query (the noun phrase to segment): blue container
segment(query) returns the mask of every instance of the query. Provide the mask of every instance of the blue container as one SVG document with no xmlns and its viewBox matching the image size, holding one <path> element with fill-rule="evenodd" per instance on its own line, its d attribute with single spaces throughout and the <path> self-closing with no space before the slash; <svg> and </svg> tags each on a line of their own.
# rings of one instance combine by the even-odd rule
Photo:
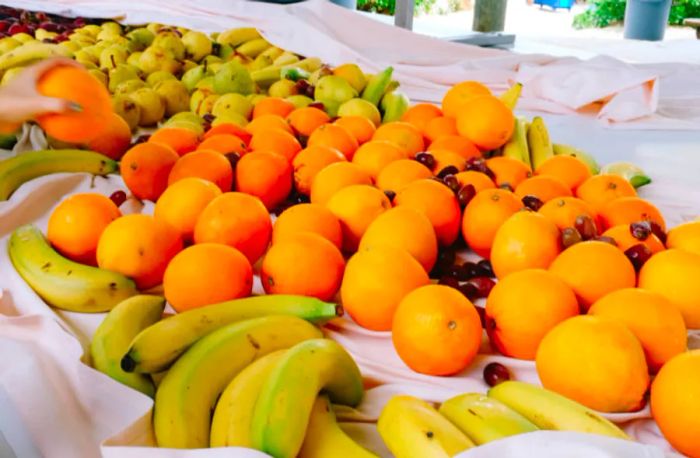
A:
<svg viewBox="0 0 700 458">
<path fill-rule="evenodd" d="M 669 16 L 672 0 L 627 0 L 624 22 L 624 38 L 631 39 L 654 41 L 658 41 L 663 40 L 664 35 Z"/>
<path fill-rule="evenodd" d="M 340 6 L 348 9 L 355 10 L 357 5 L 357 0 L 330 0 L 332 4 L 333 3 Z"/>
<path fill-rule="evenodd" d="M 534 4 L 542 6 L 548 6 L 555 10 L 558 8 L 564 8 L 570 10 L 575 2 L 575 0 L 534 0 Z"/>
</svg>

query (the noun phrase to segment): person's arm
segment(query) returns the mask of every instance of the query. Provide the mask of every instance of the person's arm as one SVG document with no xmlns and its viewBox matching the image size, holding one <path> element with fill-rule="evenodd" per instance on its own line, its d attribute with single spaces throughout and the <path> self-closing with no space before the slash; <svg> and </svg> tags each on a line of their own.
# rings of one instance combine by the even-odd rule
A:
<svg viewBox="0 0 700 458">
<path fill-rule="evenodd" d="M 44 113 L 59 113 L 72 110 L 79 111 L 80 107 L 67 100 L 63 99 L 43 96 L 37 90 L 37 82 L 44 73 L 57 66 L 66 65 L 79 65 L 72 60 L 61 58 L 51 58 L 27 67 L 4 86 L 0 87 L 0 133 L 7 133 L 14 132 L 26 121 L 31 120 Z"/>
</svg>

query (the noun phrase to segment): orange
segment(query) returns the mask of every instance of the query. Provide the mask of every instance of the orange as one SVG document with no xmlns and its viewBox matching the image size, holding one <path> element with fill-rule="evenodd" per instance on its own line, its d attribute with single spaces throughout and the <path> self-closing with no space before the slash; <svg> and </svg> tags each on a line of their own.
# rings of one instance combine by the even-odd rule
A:
<svg viewBox="0 0 700 458">
<path fill-rule="evenodd" d="M 115 160 L 119 160 L 129 148 L 131 145 L 131 131 L 129 126 L 123 118 L 115 113 L 111 113 L 107 118 L 103 130 L 99 136 L 92 139 L 87 145 L 88 149 L 102 154 Z"/>
<path fill-rule="evenodd" d="M 480 158 L 482 155 L 478 148 L 470 141 L 463 137 L 456 135 L 450 135 L 448 136 L 444 136 L 432 142 L 428 148 L 428 151 L 433 152 L 439 150 L 448 150 L 458 154 L 466 159 L 475 158 Z"/>
<path fill-rule="evenodd" d="M 300 232 L 307 232 L 314 233 L 323 237 L 335 245 L 338 249 L 342 249 L 342 231 L 340 223 L 333 213 L 322 205 L 310 203 L 305 203 L 292 206 L 284 211 L 280 215 L 275 221 L 273 226 L 272 241 L 273 244 L 286 239 Z"/>
<path fill-rule="evenodd" d="M 188 177 L 178 181 L 167 188 L 157 201 L 154 211 L 155 218 L 169 224 L 177 230 L 182 238 L 188 242 L 192 241 L 194 228 L 198 217 L 211 200 L 221 195 L 222 191 L 214 183 L 198 177 Z"/>
<path fill-rule="evenodd" d="M 540 208 L 538 212 L 546 217 L 551 221 L 557 225 L 560 230 L 567 228 L 574 228 L 576 220 L 579 216 L 588 217 L 595 223 L 596 216 L 589 204 L 582 200 L 572 197 L 557 197 L 547 202 Z"/>
<path fill-rule="evenodd" d="M 614 320 L 605 319 L 594 316 L 577 316 L 564 321 L 551 330 L 541 342 L 537 352 L 536 365 L 539 377 L 544 387 L 559 393 L 592 409 L 604 412 L 632 412 L 644 406 L 644 396 L 649 384 L 649 376 L 642 346 L 632 332 L 624 325 Z"/>
<path fill-rule="evenodd" d="M 457 117 L 463 105 L 472 98 L 478 96 L 491 95 L 491 91 L 485 86 L 479 82 L 475 81 L 465 81 L 455 85 L 447 91 L 442 100 L 442 109 L 445 116 L 453 118 Z"/>
<path fill-rule="evenodd" d="M 62 141 L 73 143 L 86 143 L 101 135 L 105 124 L 109 122 L 110 113 L 113 113 L 110 94 L 102 83 L 81 67 L 67 66 L 55 66 L 42 74 L 36 85 L 37 92 L 44 96 L 67 99 L 80 106 L 80 111 L 71 111 L 59 113 L 47 113 L 37 116 L 38 123 L 49 136 Z"/>
<path fill-rule="evenodd" d="M 47 238 L 56 250 L 64 256 L 74 261 L 93 266 L 97 265 L 96 250 L 100 236 L 109 223 L 121 216 L 121 212 L 111 199 L 100 194 L 90 193 L 81 193 L 72 195 L 61 202 L 52 212 L 49 218 L 47 230 Z"/>
<path fill-rule="evenodd" d="M 462 223 L 462 234 L 469 247 L 482 258 L 489 258 L 493 241 L 498 230 L 505 221 L 523 208 L 522 202 L 511 192 L 503 189 L 488 189 L 477 193 L 465 208 Z"/>
<path fill-rule="evenodd" d="M 356 151 L 352 159 L 353 163 L 358 165 L 364 170 L 375 180 L 383 168 L 393 162 L 404 158 L 404 154 L 400 148 L 394 144 L 387 141 L 372 140 L 360 146 Z"/>
<path fill-rule="evenodd" d="M 430 272 L 434 265 L 437 257 L 437 240 L 432 225 L 425 215 L 409 207 L 395 207 L 379 215 L 368 227 L 360 242 L 359 249 L 370 248 L 376 246 L 391 246 L 405 250 L 410 254 L 422 265 L 426 272 Z"/>
<path fill-rule="evenodd" d="M 354 154 L 358 147 L 358 143 L 354 136 L 345 128 L 339 125 L 333 124 L 324 124 L 314 131 L 309 138 L 307 146 L 321 145 L 337 149 L 343 153 L 348 160 L 352 159 Z"/>
<path fill-rule="evenodd" d="M 432 177 L 432 172 L 426 167 L 415 160 L 407 159 L 401 159 L 392 162 L 385 166 L 380 172 L 376 178 L 376 186 L 383 191 L 388 191 L 398 192 L 411 182 L 426 178 Z"/>
<path fill-rule="evenodd" d="M 366 185 L 350 185 L 339 190 L 327 201 L 326 206 L 340 221 L 343 234 L 343 247 L 346 252 L 356 252 L 360 240 L 370 224 L 381 214 L 391 207 L 391 203 L 384 193 L 374 187 Z"/>
<path fill-rule="evenodd" d="M 601 235 L 614 239 L 619 249 L 623 252 L 635 245 L 640 244 L 644 244 L 652 253 L 656 253 L 665 249 L 664 245 L 657 236 L 652 233 L 644 240 L 641 240 L 634 237 L 631 232 L 630 225 L 626 224 L 623 224 L 610 228 Z"/>
<path fill-rule="evenodd" d="M 346 159 L 342 152 L 334 148 L 322 145 L 314 145 L 308 147 L 297 154 L 292 163 L 294 174 L 294 181 L 296 190 L 300 193 L 305 195 L 309 195 L 311 190 L 311 185 L 315 177 L 322 169 L 331 164 L 337 162 L 344 162 Z"/>
<path fill-rule="evenodd" d="M 520 211 L 509 217 L 496 232 L 491 248 L 490 257 L 494 272 L 498 278 L 502 279 L 511 273 L 530 268 L 548 268 L 558 255 L 561 248 L 560 233 L 555 224 L 540 214 L 527 211 Z"/>
<path fill-rule="evenodd" d="M 513 273 L 497 283 L 488 296 L 485 311 L 485 325 L 490 341 L 499 352 L 506 356 L 534 361 L 541 340 L 550 330 L 563 321 L 579 314 L 579 309 L 576 297 L 570 287 L 556 276 L 545 270 L 537 269 L 528 269 Z"/>
<path fill-rule="evenodd" d="M 652 256 L 643 266 L 639 275 L 639 288 L 660 293 L 668 299 L 679 309 L 684 318 L 687 329 L 700 329 L 700 281 L 700 255 L 695 254 L 675 249 L 668 249 Z"/>
<path fill-rule="evenodd" d="M 419 152 L 424 151 L 424 142 L 422 134 L 411 124 L 405 122 L 393 121 L 382 125 L 378 128 L 373 136 L 372 140 L 383 140 L 391 142 L 395 144 L 402 149 L 406 158 L 413 158 Z"/>
<path fill-rule="evenodd" d="M 535 171 L 535 175 L 541 175 L 552 176 L 559 179 L 573 191 L 574 191 L 584 182 L 592 176 L 588 166 L 578 158 L 571 156 L 560 155 L 553 156 L 543 162 Z"/>
<path fill-rule="evenodd" d="M 403 298 L 395 313 L 392 328 L 392 341 L 399 356 L 409 368 L 417 372 L 429 375 L 444 376 L 456 374 L 467 368 L 477 354 L 481 341 L 482 331 L 479 316 L 473 304 L 455 289 L 442 285 L 427 285 L 414 290 Z"/>
<path fill-rule="evenodd" d="M 596 211 L 605 204 L 619 197 L 630 197 L 638 195 L 634 188 L 628 181 L 621 177 L 616 175 L 611 175 L 604 174 L 591 177 L 579 186 L 576 191 L 576 196 L 592 205 Z"/>
<path fill-rule="evenodd" d="M 307 137 L 311 135 L 315 129 L 326 123 L 330 122 L 330 117 L 322 110 L 312 107 L 303 107 L 293 110 L 287 117 L 287 121 L 297 134 L 303 136 Z"/>
<path fill-rule="evenodd" d="M 491 189 L 496 187 L 494 183 L 489 176 L 481 172 L 471 170 L 467 171 L 461 172 L 455 175 L 461 187 L 468 185 L 472 185 L 477 193 L 483 190 L 487 189 Z"/>
<path fill-rule="evenodd" d="M 131 214 L 116 219 L 107 226 L 100 237 L 97 248 L 97 263 L 100 268 L 120 273 L 133 279 L 140 290 L 146 290 L 160 284 L 167 266 L 173 257 L 182 250 L 182 241 L 177 230 L 168 224 L 149 215 L 137 214 Z"/>
<path fill-rule="evenodd" d="M 360 250 L 350 258 L 346 266 L 340 292 L 343 307 L 357 324 L 365 328 L 376 331 L 391 331 L 395 311 L 404 296 L 419 287 L 430 284 L 428 275 L 418 262 L 405 251 L 394 247 L 386 246 L 378 246 Z"/>
<path fill-rule="evenodd" d="M 137 199 L 150 200 L 155 202 L 168 186 L 168 177 L 180 157 L 170 147 L 156 143 L 143 143 L 135 146 L 126 152 L 120 163 L 120 174 L 126 185 Z"/>
<path fill-rule="evenodd" d="M 247 153 L 247 146 L 245 142 L 237 136 L 229 134 L 220 134 L 218 135 L 213 135 L 208 137 L 198 146 L 197 150 L 211 150 L 219 152 L 223 154 L 236 153 L 242 156 Z"/>
<path fill-rule="evenodd" d="M 563 183 L 559 179 L 549 176 L 540 175 L 528 178 L 519 183 L 514 192 L 521 199 L 527 196 L 535 196 L 544 203 L 558 197 L 563 197 L 572 196 L 571 190 Z"/>
<path fill-rule="evenodd" d="M 290 163 L 297 154 L 301 151 L 302 147 L 296 138 L 289 133 L 278 129 L 263 130 L 253 135 L 249 146 L 251 151 L 263 151 L 278 154 L 285 157 Z"/>
<path fill-rule="evenodd" d="M 441 117 L 442 113 L 441 109 L 434 105 L 429 103 L 420 103 L 411 107 L 401 116 L 400 121 L 409 123 L 415 126 L 419 131 L 423 132 L 428 122 L 437 117 Z"/>
<path fill-rule="evenodd" d="M 649 221 L 657 223 L 663 231 L 666 228 L 665 221 L 660 211 L 654 205 L 647 201 L 638 197 L 621 197 L 607 203 L 600 208 L 599 217 L 602 223 L 604 230 L 622 224 L 629 224 L 639 221 Z"/>
<path fill-rule="evenodd" d="M 452 166 L 454 167 L 459 171 L 466 170 L 467 162 L 464 157 L 459 154 L 449 150 L 432 150 L 430 152 L 435 159 L 434 172 L 438 175 L 444 168 Z"/>
<path fill-rule="evenodd" d="M 506 106 L 499 98 L 488 95 L 471 98 L 459 108 L 457 115 L 457 129 L 459 134 L 467 138 L 483 151 L 489 151 L 503 146 L 512 136 L 515 120 L 511 109 Z"/>
<path fill-rule="evenodd" d="M 670 230 L 667 235 L 666 246 L 669 248 L 676 248 L 696 254 L 700 255 L 700 221 L 691 221 L 677 226 Z"/>
<path fill-rule="evenodd" d="M 293 182 L 291 165 L 284 157 L 273 153 L 261 151 L 245 155 L 238 162 L 236 166 L 236 190 L 259 198 L 268 210 L 275 208 L 285 200 L 291 191 Z"/>
<path fill-rule="evenodd" d="M 431 179 L 423 179 L 412 182 L 397 193 L 394 203 L 398 206 L 406 206 L 417 210 L 427 216 L 434 228 L 440 246 L 449 246 L 457 239 L 461 217 L 461 212 L 459 204 L 453 192 L 446 186 Z"/>
<path fill-rule="evenodd" d="M 148 142 L 164 144 L 172 148 L 180 156 L 195 150 L 200 142 L 198 134 L 190 129 L 170 127 L 165 127 L 159 129 L 150 136 Z"/>
<path fill-rule="evenodd" d="M 178 253 L 168 265 L 163 278 L 163 284 L 164 294 L 168 302 L 177 312 L 181 312 L 208 305 L 249 296 L 252 290 L 253 278 L 252 267 L 246 258 L 240 251 L 225 245 L 210 243 L 205 243 L 191 246 Z"/>
<path fill-rule="evenodd" d="M 217 185 L 222 192 L 227 192 L 231 190 L 233 179 L 233 171 L 230 163 L 226 157 L 216 151 L 204 150 L 199 150 L 181 157 L 172 169 L 168 178 L 168 184 L 170 185 L 186 177 L 196 177 L 204 179 Z"/>
<path fill-rule="evenodd" d="M 457 136 L 458 134 L 456 126 L 456 122 L 454 118 L 444 117 L 437 117 L 429 121 L 426 125 L 423 131 L 423 134 L 427 143 L 431 143 L 434 142 L 440 138 L 448 136 Z"/>
<path fill-rule="evenodd" d="M 263 115 L 276 115 L 284 118 L 294 111 L 295 107 L 292 103 L 284 99 L 277 97 L 269 97 L 269 96 L 262 99 L 255 104 L 252 115 L 253 119 L 257 118 Z"/>
<path fill-rule="evenodd" d="M 226 134 L 233 135 L 239 138 L 244 141 L 248 145 L 253 135 L 249 131 L 235 124 L 231 123 L 223 123 L 212 127 L 204 134 L 203 138 L 207 139 L 212 136 L 222 134 Z"/>
<path fill-rule="evenodd" d="M 639 340 L 644 350 L 648 367 L 651 372 L 655 373 L 669 360 L 676 355 L 686 351 L 687 332 L 683 318 L 680 312 L 670 301 L 660 294 L 635 288 L 627 288 L 610 293 L 594 303 L 589 310 L 588 314 L 607 319 L 616 320 L 629 328 Z"/>
<path fill-rule="evenodd" d="M 569 285 L 575 292 L 584 311 L 588 309 L 595 301 L 614 291 L 625 288 L 633 288 L 636 284 L 636 275 L 633 265 L 622 252 L 612 245 L 604 242 L 596 241 L 584 241 L 576 244 L 566 249 L 551 263 L 550 271 L 557 275 Z"/>
<path fill-rule="evenodd" d="M 290 134 L 294 133 L 292 128 L 283 117 L 276 115 L 269 114 L 267 115 L 262 115 L 257 118 L 252 120 L 249 124 L 246 125 L 245 130 L 252 136 L 253 136 L 260 132 L 275 129 L 282 130 Z"/>
<path fill-rule="evenodd" d="M 501 187 L 507 185 L 513 190 L 523 181 L 532 175 L 530 167 L 521 161 L 509 157 L 497 156 L 486 160 L 487 167 L 494 173 L 497 186 Z"/>
<path fill-rule="evenodd" d="M 325 205 L 331 197 L 333 195 L 342 188 L 352 185 L 372 185 L 372 179 L 368 173 L 360 167 L 355 164 L 347 162 L 338 162 L 327 166 L 317 173 L 312 183 L 310 197 L 311 202 Z"/>
<path fill-rule="evenodd" d="M 666 440 L 679 452 L 692 458 L 700 458 L 700 420 L 697 414 L 700 404 L 700 386 L 697 382 L 700 378 L 700 350 L 694 350 L 675 357 L 664 366 L 654 380 L 651 387 L 651 411 L 654 418 Z"/>
<path fill-rule="evenodd" d="M 293 294 L 314 297 L 324 301 L 332 300 L 341 285 L 345 263 L 344 259 L 338 248 L 321 236 L 316 234 L 306 232 L 293 234 L 273 245 L 264 257 L 261 270 L 261 278 L 262 284 L 267 294 Z"/>
<path fill-rule="evenodd" d="M 269 214 L 262 202 L 258 198 L 239 192 L 227 192 L 217 197 L 209 203 L 200 216 L 195 226 L 194 237 L 195 243 L 219 243 L 231 246 L 242 252 L 251 264 L 255 264 L 265 251 L 270 241 L 272 226 Z"/>
<path fill-rule="evenodd" d="M 343 116 L 332 123 L 334 124 L 343 127 L 356 139 L 359 145 L 361 145 L 371 140 L 376 130 L 374 123 L 367 118 L 362 116 Z"/>
</svg>

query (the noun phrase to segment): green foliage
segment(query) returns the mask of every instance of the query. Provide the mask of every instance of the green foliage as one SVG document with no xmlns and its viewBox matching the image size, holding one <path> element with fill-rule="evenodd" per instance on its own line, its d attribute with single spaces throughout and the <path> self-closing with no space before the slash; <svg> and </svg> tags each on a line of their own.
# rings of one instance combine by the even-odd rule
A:
<svg viewBox="0 0 700 458">
<path fill-rule="evenodd" d="M 395 0 L 357 0 L 357 10 L 393 15 L 395 11 Z M 437 0 L 415 0 L 415 13 L 417 14 L 430 13 Z"/>
<path fill-rule="evenodd" d="M 596 27 L 600 28 L 622 22 L 624 18 L 626 0 L 590 0 L 589 7 L 585 12 L 574 17 L 573 27 L 577 29 Z M 669 17 L 669 24 L 674 25 L 682 24 L 685 18 L 700 17 L 700 0 L 674 0 L 671 9 Z"/>
</svg>

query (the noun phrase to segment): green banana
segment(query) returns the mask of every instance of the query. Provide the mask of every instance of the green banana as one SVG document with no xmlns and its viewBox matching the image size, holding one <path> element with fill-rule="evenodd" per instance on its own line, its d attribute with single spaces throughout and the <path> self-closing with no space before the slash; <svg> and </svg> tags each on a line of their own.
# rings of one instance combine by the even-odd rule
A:
<svg viewBox="0 0 700 458">
<path fill-rule="evenodd" d="M 543 163 L 554 155 L 552 143 L 546 125 L 541 117 L 537 116 L 533 118 L 533 119 L 527 131 L 527 140 L 530 152 L 530 156 L 532 169 L 534 171 Z"/>
<path fill-rule="evenodd" d="M 510 139 L 503 148 L 503 156 L 515 159 L 524 163 L 529 167 L 531 166 L 530 157 L 530 153 L 527 138 L 527 122 L 525 118 L 521 117 L 516 117 L 514 130 Z"/>
<path fill-rule="evenodd" d="M 294 66 L 295 67 L 285 67 L 281 69 L 280 76 L 283 79 L 288 79 L 296 82 L 301 79 L 309 79 L 310 73 L 302 68 Z"/>
<path fill-rule="evenodd" d="M 471 439 L 475 444 L 479 445 L 513 435 L 535 431 L 540 429 L 523 416 L 496 400 L 479 393 L 467 393 L 452 398 L 444 402 L 439 409 L 439 413 L 443 415 Z"/>
<path fill-rule="evenodd" d="M 110 311 L 95 331 L 91 342 L 90 351 L 94 367 L 114 379 L 151 397 L 155 394 L 154 384 L 151 378 L 142 374 L 126 373 L 120 367 L 121 360 L 133 338 L 142 330 L 160 320 L 165 306 L 165 299 L 159 296 L 147 295 L 136 295 L 121 302 Z"/>
<path fill-rule="evenodd" d="M 599 172 L 603 174 L 611 174 L 620 176 L 626 179 L 635 189 L 651 183 L 652 179 L 637 165 L 627 162 L 613 162 L 605 165 Z"/>
<path fill-rule="evenodd" d="M 81 172 L 90 173 L 94 175 L 105 175 L 118 172 L 119 166 L 117 162 L 103 155 L 94 152 L 79 150 L 43 150 L 23 153 L 5 160 L 0 161 L 0 202 L 9 199 L 13 192 L 24 183 L 35 178 L 46 175 L 56 173 L 71 172 L 76 173 Z"/>
<path fill-rule="evenodd" d="M 393 72 L 393 67 L 388 67 L 381 72 L 371 76 L 368 81 L 367 84 L 362 92 L 361 98 L 366 100 L 377 106 L 379 105 L 382 98 L 385 93 L 387 88 L 391 83 L 391 79 Z"/>
<path fill-rule="evenodd" d="M 287 350 L 280 350 L 269 354 L 253 362 L 239 373 L 228 385 L 222 393 L 218 401 L 213 415 L 210 436 L 210 447 L 238 446 L 252 448 L 251 431 L 251 425 L 254 408 L 264 383 Z"/>
<path fill-rule="evenodd" d="M 629 439 L 626 433 L 615 425 L 592 410 L 559 394 L 535 385 L 516 381 L 506 381 L 495 386 L 488 391 L 488 396 L 501 402 L 525 417 L 541 429 L 569 431 L 597 434 L 624 439 Z"/>
<path fill-rule="evenodd" d="M 253 59 L 272 46 L 268 41 L 263 38 L 258 38 L 246 42 L 236 48 L 236 53 L 241 54 L 252 59 Z"/>
<path fill-rule="evenodd" d="M 259 70 L 250 71 L 250 75 L 254 83 L 262 87 L 267 87 L 280 80 L 281 78 L 281 67 L 276 65 L 271 65 Z"/>
<path fill-rule="evenodd" d="M 522 89 L 522 83 L 517 82 L 513 85 L 499 97 L 502 102 L 509 108 L 514 111 L 520 96 Z"/>
<path fill-rule="evenodd" d="M 63 257 L 53 249 L 39 229 L 32 225 L 25 225 L 14 230 L 8 241 L 8 251 L 11 262 L 19 274 L 40 297 L 50 305 L 63 310 L 92 313 L 108 311 L 125 299 L 138 293 L 134 281 L 120 274 L 95 267 L 77 263 Z"/>
<path fill-rule="evenodd" d="M 359 369 L 350 355 L 336 342 L 326 339 L 314 339 L 300 343 L 289 349 L 276 366 L 263 386 L 254 410 L 251 428 L 251 436 L 254 448 L 269 454 L 276 458 L 292 458 L 296 457 L 303 443 L 313 404 L 319 392 L 323 389 L 333 402 L 354 407 L 361 402 L 363 395 L 363 384 Z"/>
<path fill-rule="evenodd" d="M 223 326 L 243 320 L 271 315 L 290 315 L 316 323 L 322 323 L 342 315 L 342 307 L 310 297 L 290 295 L 264 295 L 223 302 L 194 309 L 171 316 L 147 328 L 136 336 L 122 361 L 122 368 L 128 372 L 154 373 L 164 370 L 194 343 L 206 335 Z"/>
<path fill-rule="evenodd" d="M 378 430 L 386 446 L 396 458 L 449 458 L 475 445 L 460 430 L 441 415 L 428 403 L 412 396 L 398 395 L 390 399 L 383 409 L 377 423 Z"/>
<path fill-rule="evenodd" d="M 410 101 L 406 95 L 398 91 L 391 91 L 384 95 L 381 100 L 381 106 L 383 113 L 382 123 L 386 123 L 400 120 L 402 115 L 408 110 Z"/>
<path fill-rule="evenodd" d="M 261 38 L 261 36 L 257 29 L 252 27 L 242 27 L 240 28 L 230 29 L 220 33 L 216 38 L 216 42 L 223 45 L 229 45 L 235 48 L 249 41 Z"/>
<path fill-rule="evenodd" d="M 553 149 L 554 155 L 565 155 L 575 157 L 577 158 L 586 164 L 590 172 L 595 175 L 601 172 L 600 166 L 596 160 L 590 154 L 586 152 L 569 145 L 557 144 L 553 144 Z"/>
<path fill-rule="evenodd" d="M 0 55 L 0 71 L 20 66 L 25 66 L 31 63 L 51 57 L 71 57 L 73 53 L 66 48 L 55 44 L 39 42 L 29 42 L 17 47 L 4 54 Z"/>
<path fill-rule="evenodd" d="M 317 327 L 299 318 L 288 316 L 268 316 L 232 324 L 219 329 L 201 339 L 179 358 L 161 382 L 156 394 L 153 417 L 155 435 L 158 446 L 172 448 L 201 448 L 209 446 L 211 413 L 219 396 L 228 383 L 242 370 L 253 361 L 275 351 L 291 347 L 305 340 L 321 338 L 323 334 Z"/>
<path fill-rule="evenodd" d="M 297 458 L 327 458 L 336 456 L 340 451 L 343 458 L 378 458 L 378 456 L 359 445 L 344 432 L 337 423 L 330 401 L 326 395 L 319 395 L 314 404 L 310 416 L 305 439 Z"/>
</svg>

